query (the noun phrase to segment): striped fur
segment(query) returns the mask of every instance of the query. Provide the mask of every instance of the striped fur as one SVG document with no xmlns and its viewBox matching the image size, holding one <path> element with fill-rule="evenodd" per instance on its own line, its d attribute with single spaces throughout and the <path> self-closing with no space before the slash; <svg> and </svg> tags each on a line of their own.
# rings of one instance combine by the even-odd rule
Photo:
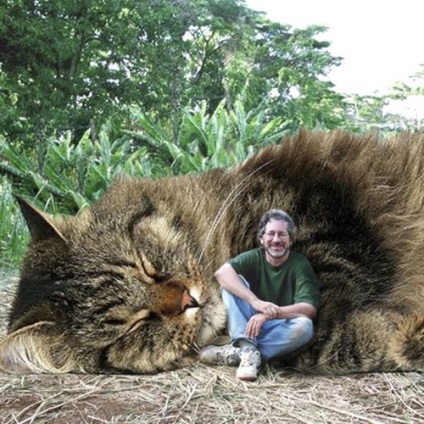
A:
<svg viewBox="0 0 424 424">
<path fill-rule="evenodd" d="M 229 170 L 219 169 L 198 175 L 182 176 L 158 180 L 123 178 L 116 182 L 98 202 L 74 217 L 49 217 L 21 201 L 22 209 L 32 235 L 32 241 L 22 267 L 21 279 L 10 317 L 9 333 L 0 343 L 0 364 L 3 369 L 13 372 L 156 372 L 189 365 L 195 360 L 197 347 L 208 343 L 225 329 L 225 313 L 213 273 L 228 258 L 255 246 L 257 222 L 264 212 L 273 207 L 288 210 L 300 227 L 294 249 L 306 255 L 314 266 L 322 291 L 322 304 L 312 342 L 287 360 L 302 371 L 333 373 L 408 370 L 424 371 L 424 135 L 403 134 L 388 141 L 379 141 L 375 135 L 357 136 L 343 132 L 303 133 L 285 140 L 280 145 L 267 147 L 241 165 Z"/>
</svg>

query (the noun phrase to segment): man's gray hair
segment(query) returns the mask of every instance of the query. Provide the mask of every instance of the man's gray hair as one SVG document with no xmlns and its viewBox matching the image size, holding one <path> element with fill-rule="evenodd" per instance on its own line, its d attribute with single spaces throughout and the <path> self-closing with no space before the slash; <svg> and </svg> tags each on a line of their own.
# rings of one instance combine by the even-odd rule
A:
<svg viewBox="0 0 424 424">
<path fill-rule="evenodd" d="M 259 223 L 258 234 L 259 241 L 265 232 L 265 228 L 271 219 L 284 221 L 288 223 L 288 231 L 291 242 L 295 242 L 297 230 L 293 220 L 288 213 L 282 210 L 278 209 L 271 209 L 263 215 Z"/>
</svg>

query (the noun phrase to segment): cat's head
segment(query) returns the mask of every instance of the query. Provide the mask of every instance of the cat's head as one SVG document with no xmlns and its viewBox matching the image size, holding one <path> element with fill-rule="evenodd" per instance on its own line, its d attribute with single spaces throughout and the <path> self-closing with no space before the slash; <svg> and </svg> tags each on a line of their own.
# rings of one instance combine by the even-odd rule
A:
<svg viewBox="0 0 424 424">
<path fill-rule="evenodd" d="M 146 198 L 129 201 L 122 192 L 116 201 L 114 195 L 108 195 L 97 204 L 74 217 L 59 219 L 48 216 L 23 201 L 19 202 L 31 234 L 31 243 L 22 268 L 21 279 L 10 317 L 9 334 L 0 344 L 0 363 L 3 369 L 19 372 L 62 372 L 75 371 L 98 372 L 155 372 L 187 365 L 193 360 L 195 348 L 209 342 L 225 324 L 225 310 L 220 299 L 218 286 L 212 279 L 213 268 L 206 271 L 198 262 L 198 240 L 187 222 L 180 222 L 181 214 L 170 213 Z"/>
</svg>

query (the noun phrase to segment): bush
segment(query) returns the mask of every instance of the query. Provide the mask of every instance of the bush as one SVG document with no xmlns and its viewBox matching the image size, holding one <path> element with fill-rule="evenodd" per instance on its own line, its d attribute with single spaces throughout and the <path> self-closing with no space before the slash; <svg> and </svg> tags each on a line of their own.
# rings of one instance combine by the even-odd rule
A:
<svg viewBox="0 0 424 424">
<path fill-rule="evenodd" d="M 103 128 L 94 140 L 89 131 L 75 144 L 71 132 L 62 136 L 41 140 L 31 148 L 9 143 L 4 139 L 0 139 L 0 171 L 3 175 L 1 182 L 2 220 L 2 242 L 0 250 L 0 266 L 17 263 L 25 248 L 28 238 L 27 233 L 12 192 L 22 197 L 39 208 L 50 213 L 75 213 L 98 199 L 118 174 L 138 175 L 151 178 L 205 171 L 212 168 L 232 166 L 244 160 L 260 147 L 279 141 L 284 133 L 284 123 L 275 119 L 266 123 L 262 111 L 245 112 L 241 103 L 236 101 L 234 110 L 228 112 L 222 102 L 212 115 L 207 115 L 205 103 L 197 111 L 183 111 L 179 127 L 156 123 L 135 107 L 129 111 L 129 119 L 125 127 L 120 129 L 120 137 L 112 141 L 109 134 L 116 134 L 116 127 L 112 128 L 110 123 Z"/>
<path fill-rule="evenodd" d="M 155 123 L 135 106 L 131 110 L 131 123 L 132 129 L 126 132 L 133 139 L 135 144 L 146 147 L 156 158 L 156 165 L 151 169 L 158 169 L 156 176 L 171 175 L 178 175 L 196 172 L 203 172 L 213 168 L 233 166 L 243 161 L 257 150 L 265 145 L 279 142 L 284 134 L 284 124 L 281 119 L 276 119 L 266 122 L 264 112 L 260 110 L 253 110 L 246 113 L 241 102 L 236 100 L 233 110 L 228 111 L 225 107 L 225 102 L 221 102 L 212 115 L 208 115 L 206 102 L 202 103 L 198 110 L 184 110 L 176 137 L 172 128 Z"/>
<path fill-rule="evenodd" d="M 25 251 L 29 238 L 29 236 L 26 224 L 20 212 L 18 204 L 12 194 L 12 188 L 10 183 L 3 176 L 0 179 L 0 268 L 3 270 L 16 269 Z"/>
</svg>

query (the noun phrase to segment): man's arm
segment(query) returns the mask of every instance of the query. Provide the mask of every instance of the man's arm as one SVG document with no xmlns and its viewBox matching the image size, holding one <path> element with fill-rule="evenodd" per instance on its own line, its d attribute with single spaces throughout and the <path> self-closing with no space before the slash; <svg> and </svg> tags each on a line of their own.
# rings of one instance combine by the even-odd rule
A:
<svg viewBox="0 0 424 424">
<path fill-rule="evenodd" d="M 258 336 L 263 325 L 267 320 L 278 318 L 286 319 L 290 319 L 300 317 L 306 317 L 312 319 L 316 316 L 317 311 L 314 306 L 305 302 L 301 302 L 296 304 L 285 306 L 278 307 L 278 312 L 274 315 L 267 314 L 263 313 L 259 313 L 255 315 L 251 318 L 247 324 L 245 332 L 247 337 L 253 338 Z"/>
<path fill-rule="evenodd" d="M 275 317 L 280 308 L 274 303 L 262 301 L 250 290 L 244 284 L 236 271 L 229 263 L 224 263 L 215 273 L 216 278 L 221 287 L 236 296 L 248 302 L 256 311 L 261 312 L 270 317 Z"/>
<path fill-rule="evenodd" d="M 315 318 L 317 314 L 317 309 L 312 305 L 308 303 L 304 302 L 299 302 L 301 303 L 296 303 L 292 305 L 278 307 L 278 314 L 271 318 L 277 318 L 288 319 L 295 318 L 301 316 L 305 316 L 311 319 Z"/>
</svg>

